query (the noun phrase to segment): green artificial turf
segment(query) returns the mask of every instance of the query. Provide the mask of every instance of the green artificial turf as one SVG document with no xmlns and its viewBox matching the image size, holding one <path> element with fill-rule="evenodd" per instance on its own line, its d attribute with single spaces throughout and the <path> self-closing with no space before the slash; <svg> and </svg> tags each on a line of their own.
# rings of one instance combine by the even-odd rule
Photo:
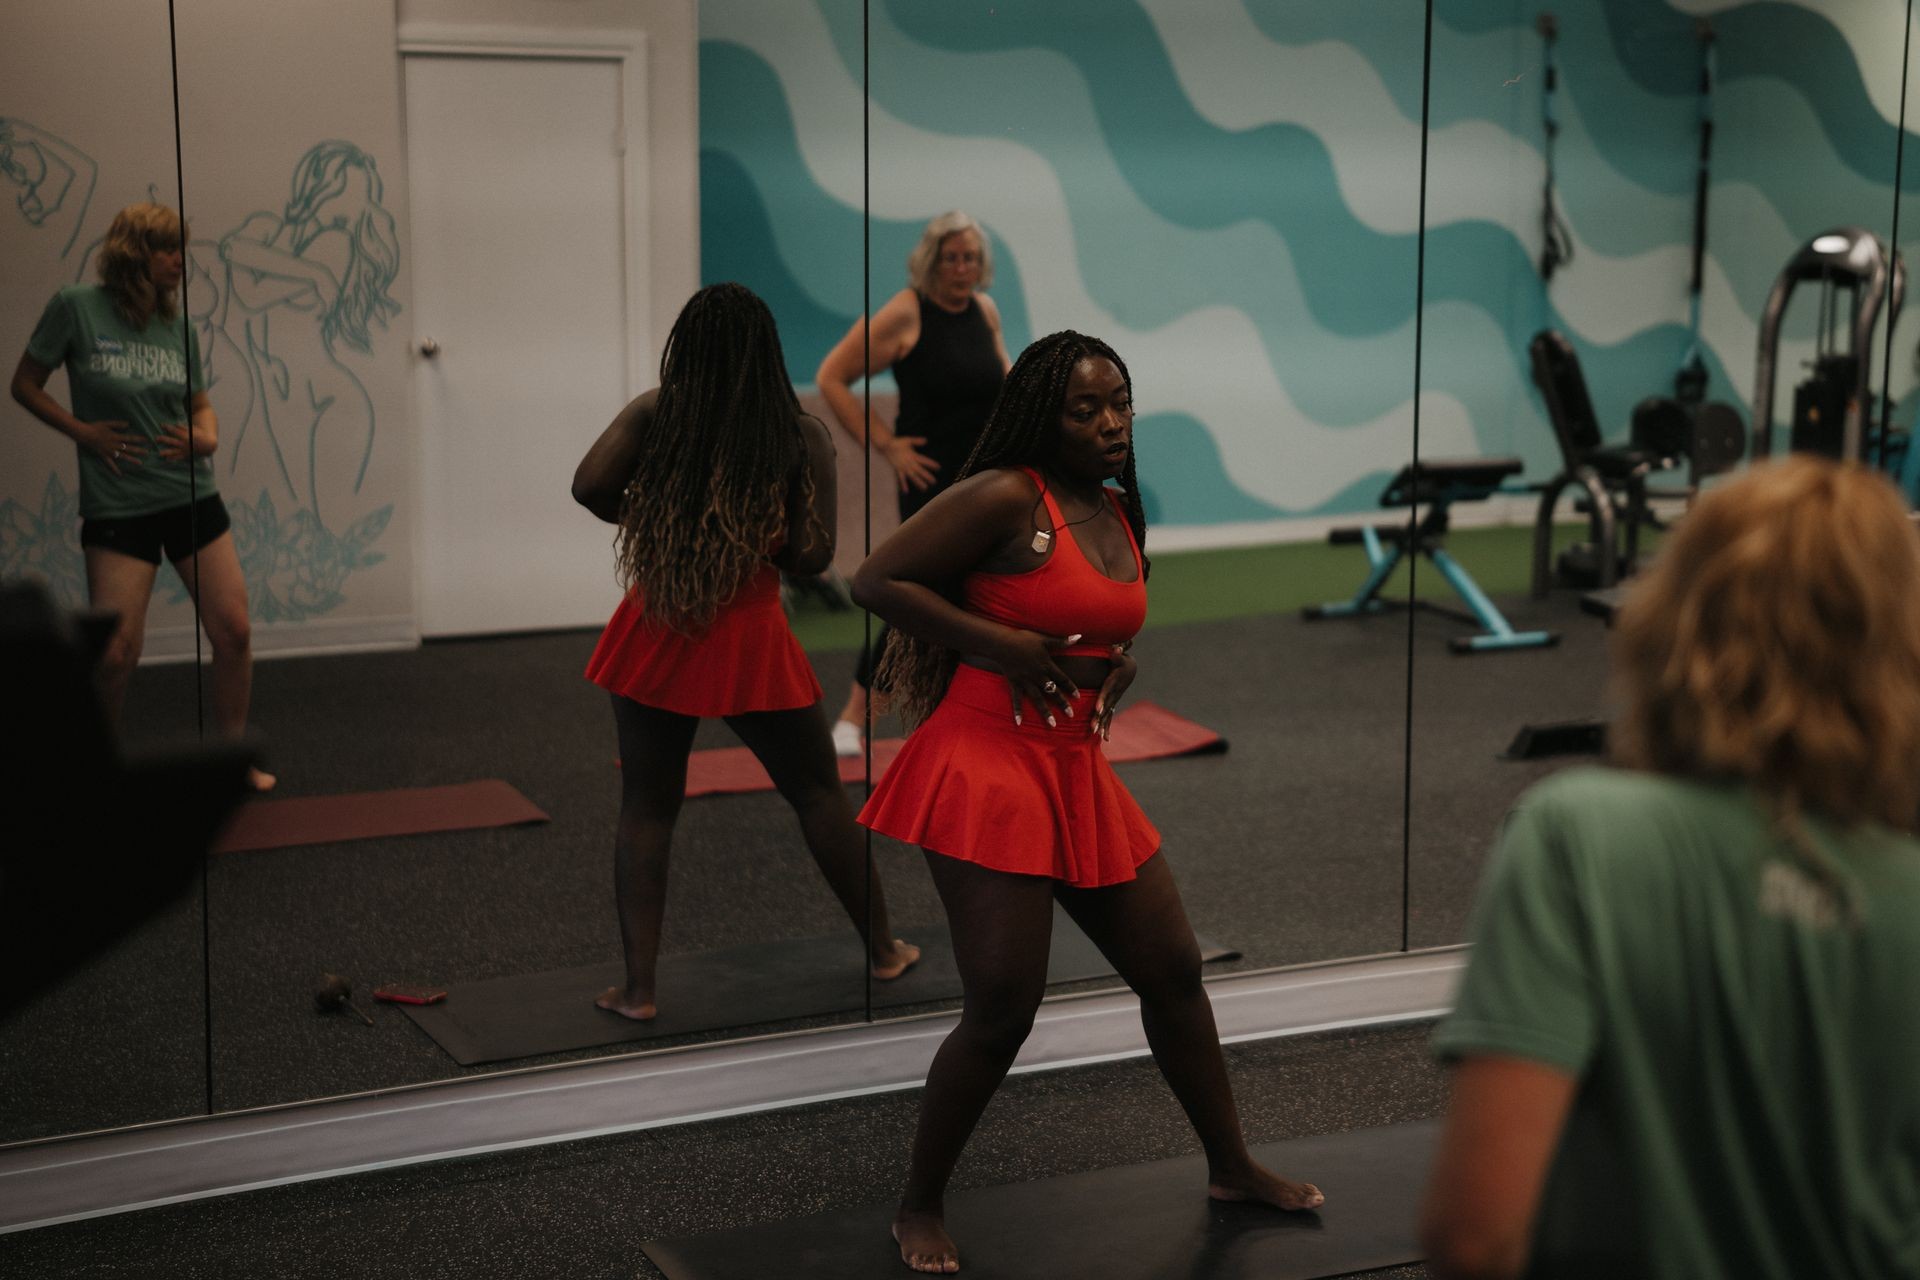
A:
<svg viewBox="0 0 1920 1280">
<path fill-rule="evenodd" d="M 1173 552 L 1153 556 L 1148 627 L 1296 612 L 1304 605 L 1349 599 L 1367 575 L 1366 555 L 1359 545 L 1336 546 L 1320 541 L 1217 550 Z M 1530 589 L 1532 532 L 1530 524 L 1451 530 L 1446 548 L 1488 595 L 1495 597 L 1521 595 Z M 808 599 L 792 618 L 794 631 L 807 651 L 820 652 L 856 648 L 862 642 L 863 616 L 857 609 L 836 613 Z M 1422 598 L 1458 601 L 1436 567 L 1424 562 L 1418 568 L 1418 593 Z M 1383 599 L 1406 599 L 1408 571 L 1404 561 L 1382 591 Z M 1561 532 L 1557 547 L 1577 539 L 1585 529 L 1571 526 Z M 1653 541 L 1643 531 L 1643 548 L 1650 549 Z"/>
</svg>

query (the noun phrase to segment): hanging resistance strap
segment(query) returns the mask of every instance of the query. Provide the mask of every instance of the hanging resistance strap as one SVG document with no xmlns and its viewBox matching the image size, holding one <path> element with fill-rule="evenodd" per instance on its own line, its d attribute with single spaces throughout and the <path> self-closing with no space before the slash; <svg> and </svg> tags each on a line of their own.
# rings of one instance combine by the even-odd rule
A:
<svg viewBox="0 0 1920 1280">
<path fill-rule="evenodd" d="M 1542 113 L 1544 140 L 1543 150 L 1545 174 L 1542 207 L 1542 243 L 1539 262 L 1539 270 L 1543 283 L 1550 282 L 1556 270 L 1573 259 L 1574 251 L 1571 231 L 1559 212 L 1556 190 L 1554 153 L 1559 127 L 1554 108 L 1558 85 L 1555 53 L 1558 31 L 1555 15 L 1543 11 L 1537 17 L 1536 28 L 1543 40 L 1543 74 Z"/>
<path fill-rule="evenodd" d="M 1689 301 L 1689 340 L 1676 374 L 1676 393 L 1681 400 L 1697 401 L 1704 397 L 1707 374 L 1700 342 L 1702 297 L 1707 236 L 1707 214 L 1713 129 L 1712 99 L 1715 62 L 1714 33 L 1710 22 L 1702 17 L 1695 22 L 1695 34 L 1701 49 L 1698 97 L 1699 146 L 1696 179 Z"/>
</svg>

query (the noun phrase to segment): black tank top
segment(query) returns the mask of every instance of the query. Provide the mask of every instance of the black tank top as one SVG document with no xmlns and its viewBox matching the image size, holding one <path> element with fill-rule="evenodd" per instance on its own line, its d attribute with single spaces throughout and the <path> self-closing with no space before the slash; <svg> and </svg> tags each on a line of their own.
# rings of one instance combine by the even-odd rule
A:
<svg viewBox="0 0 1920 1280">
<path fill-rule="evenodd" d="M 915 346 L 891 367 L 900 393 L 895 433 L 926 438 L 920 449 L 941 464 L 932 489 L 913 495 L 915 507 L 955 480 L 985 424 L 1005 377 L 991 329 L 977 299 L 970 296 L 963 312 L 949 312 L 918 293 L 920 330 Z"/>
</svg>

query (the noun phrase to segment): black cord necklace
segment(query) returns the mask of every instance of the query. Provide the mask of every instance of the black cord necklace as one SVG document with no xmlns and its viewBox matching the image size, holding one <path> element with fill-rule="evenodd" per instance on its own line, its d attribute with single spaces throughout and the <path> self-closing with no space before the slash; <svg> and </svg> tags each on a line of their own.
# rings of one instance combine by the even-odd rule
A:
<svg viewBox="0 0 1920 1280">
<path fill-rule="evenodd" d="M 1034 552 L 1044 554 L 1051 545 L 1054 532 L 1089 522 L 1103 513 L 1109 505 L 1105 497 L 1106 489 L 1102 486 L 1101 497 L 1089 514 L 1076 520 L 1064 521 L 1053 530 L 1043 530 L 1036 527 L 1030 546 Z M 1044 477 L 1041 481 L 1040 492 L 1030 510 L 1030 523 L 1046 497 L 1047 488 Z"/>
</svg>

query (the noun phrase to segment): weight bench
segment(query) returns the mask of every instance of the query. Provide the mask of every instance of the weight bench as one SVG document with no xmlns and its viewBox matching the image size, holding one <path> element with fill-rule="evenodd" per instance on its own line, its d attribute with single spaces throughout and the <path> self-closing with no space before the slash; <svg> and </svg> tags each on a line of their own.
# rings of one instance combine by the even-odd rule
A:
<svg viewBox="0 0 1920 1280">
<path fill-rule="evenodd" d="M 1517 632 L 1465 569 L 1444 548 L 1452 503 L 1482 501 L 1502 490 L 1503 484 L 1524 469 L 1519 458 L 1493 459 L 1436 459 L 1410 463 L 1392 478 L 1378 502 L 1382 508 L 1427 508 L 1426 515 L 1410 528 L 1405 524 L 1340 528 L 1329 531 L 1329 542 L 1335 545 L 1361 544 L 1365 549 L 1371 570 L 1352 599 L 1304 607 L 1301 614 L 1308 620 L 1376 612 L 1401 603 L 1381 600 L 1378 595 L 1393 571 L 1410 552 L 1429 558 L 1471 613 L 1415 598 L 1410 606 L 1473 622 L 1483 629 L 1477 634 L 1452 637 L 1449 647 L 1458 654 L 1556 645 L 1559 634 L 1540 630 Z"/>
</svg>

